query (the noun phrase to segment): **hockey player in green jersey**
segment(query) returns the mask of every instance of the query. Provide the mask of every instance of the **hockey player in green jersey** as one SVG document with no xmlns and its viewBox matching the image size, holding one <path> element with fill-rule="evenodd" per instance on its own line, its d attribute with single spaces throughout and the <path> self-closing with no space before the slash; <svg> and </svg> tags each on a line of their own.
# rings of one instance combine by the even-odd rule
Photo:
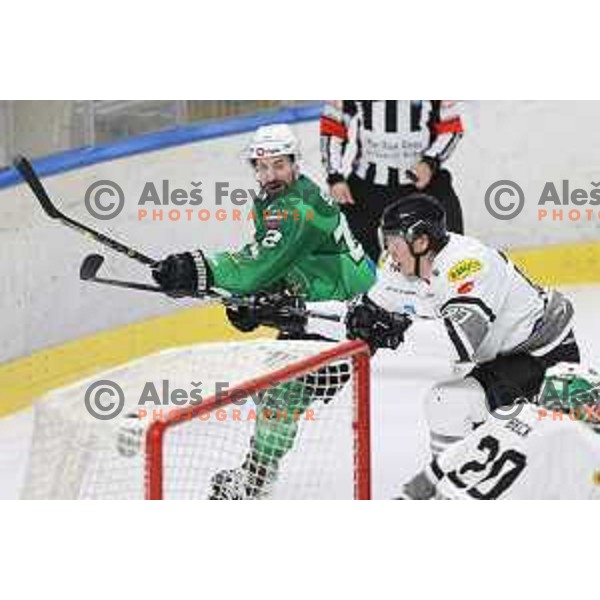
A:
<svg viewBox="0 0 600 600">
<path fill-rule="evenodd" d="M 374 267 L 350 232 L 344 216 L 335 203 L 324 197 L 317 185 L 299 171 L 299 149 L 297 140 L 288 125 L 272 125 L 257 129 L 246 152 L 260 186 L 260 193 L 254 203 L 255 233 L 253 241 L 240 249 L 208 256 L 200 249 L 169 256 L 158 264 L 152 275 L 165 291 L 174 296 L 205 294 L 216 288 L 245 298 L 244 303 L 228 306 L 227 315 L 232 324 L 242 331 L 251 331 L 261 324 L 277 327 L 284 338 L 304 338 L 306 320 L 301 309 L 305 302 L 347 300 L 367 291 L 375 281 Z M 259 420 L 245 463 L 240 468 L 216 473 L 211 483 L 210 497 L 216 499 L 239 499 L 263 497 L 276 477 L 280 461 L 293 444 L 298 424 L 292 417 L 271 422 Z M 264 398 L 260 408 L 273 409 L 273 414 L 279 414 L 281 398 L 286 398 L 287 414 L 305 410 L 317 399 L 328 402 L 349 377 L 348 365 L 339 363 L 328 366 L 327 381 L 337 380 L 337 385 L 319 386 L 319 374 L 285 384 L 285 393 L 273 394 L 273 401 Z"/>
</svg>

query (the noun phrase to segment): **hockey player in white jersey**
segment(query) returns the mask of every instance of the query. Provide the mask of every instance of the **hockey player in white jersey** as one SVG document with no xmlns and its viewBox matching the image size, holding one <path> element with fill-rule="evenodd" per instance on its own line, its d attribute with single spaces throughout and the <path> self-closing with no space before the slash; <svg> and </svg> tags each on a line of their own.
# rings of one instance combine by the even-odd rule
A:
<svg viewBox="0 0 600 600">
<path fill-rule="evenodd" d="M 468 370 L 466 377 L 436 385 L 425 400 L 425 412 L 430 432 L 431 451 L 434 456 L 468 435 L 497 408 L 510 405 L 519 397 L 532 398 L 539 392 L 546 370 L 559 362 L 579 362 L 579 352 L 572 329 L 573 307 L 569 300 L 557 291 L 545 290 L 530 281 L 500 252 L 473 238 L 447 232 L 443 210 L 434 198 L 415 192 L 386 208 L 380 230 L 381 245 L 389 255 L 382 267 L 375 285 L 346 315 L 348 337 L 364 339 L 373 349 L 384 348 L 399 349 L 405 337 L 414 336 L 418 353 L 418 341 L 428 337 L 428 343 L 422 345 L 423 356 L 431 356 L 431 347 L 450 361 L 463 362 Z M 395 282 L 407 278 L 416 278 L 425 289 L 437 318 L 431 321 L 399 316 L 404 298 Z"/>
<path fill-rule="evenodd" d="M 537 402 L 523 405 L 518 415 L 508 419 L 490 418 L 462 441 L 453 445 L 435 459 L 425 471 L 427 482 L 421 477 L 419 486 L 405 486 L 403 499 L 475 499 L 479 500 L 506 499 L 600 499 L 600 375 L 594 370 L 568 363 L 562 363 L 549 369 Z"/>
</svg>

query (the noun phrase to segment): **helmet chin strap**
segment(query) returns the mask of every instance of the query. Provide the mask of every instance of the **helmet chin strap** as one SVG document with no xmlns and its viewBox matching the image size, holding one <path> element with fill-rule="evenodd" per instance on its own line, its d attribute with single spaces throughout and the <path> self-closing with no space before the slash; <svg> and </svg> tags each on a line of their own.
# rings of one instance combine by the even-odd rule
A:
<svg viewBox="0 0 600 600">
<path fill-rule="evenodd" d="M 422 277 L 421 276 L 421 255 L 414 255 L 413 253 L 413 255 L 415 259 L 415 276 L 418 278 Z"/>
<path fill-rule="evenodd" d="M 411 254 L 415 260 L 415 276 L 421 279 L 421 259 L 430 252 L 429 243 L 427 248 L 423 251 L 419 253 L 415 251 L 413 246 L 414 242 L 409 244 L 408 244 Z"/>
</svg>

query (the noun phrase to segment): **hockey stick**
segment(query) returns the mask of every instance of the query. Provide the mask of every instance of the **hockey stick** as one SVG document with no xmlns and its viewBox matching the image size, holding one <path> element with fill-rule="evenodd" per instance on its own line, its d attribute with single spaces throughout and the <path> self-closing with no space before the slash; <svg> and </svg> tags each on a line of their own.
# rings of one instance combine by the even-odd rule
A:
<svg viewBox="0 0 600 600">
<path fill-rule="evenodd" d="M 23 156 L 18 156 L 13 162 L 15 169 L 19 172 L 34 194 L 44 211 L 50 218 L 59 220 L 64 224 L 86 235 L 90 236 L 96 241 L 105 245 L 115 251 L 124 254 L 141 263 L 152 267 L 156 266 L 157 261 L 77 221 L 67 216 L 57 209 L 50 198 L 29 160 Z"/>
<path fill-rule="evenodd" d="M 145 291 L 158 292 L 168 294 L 164 289 L 158 286 L 140 283 L 101 277 L 96 276 L 104 261 L 104 257 L 98 254 L 89 254 L 83 261 L 80 267 L 80 279 L 84 281 L 90 281 L 118 287 Z M 216 299 L 225 302 L 231 300 L 229 295 L 213 290 L 202 294 L 191 294 L 188 296 L 180 296 L 183 297 L 203 298 Z"/>
<path fill-rule="evenodd" d="M 167 294 L 164 289 L 158 286 L 134 282 L 98 277 L 97 274 L 104 262 L 104 257 L 98 254 L 90 254 L 84 258 L 80 267 L 80 279 L 84 281 L 90 281 L 96 283 L 100 283 L 117 287 L 144 291 L 157 292 Z M 192 294 L 180 297 L 204 298 L 218 300 L 227 305 L 236 306 L 243 305 L 246 301 L 242 298 L 236 298 L 226 293 L 215 290 L 210 291 L 202 294 Z"/>
<path fill-rule="evenodd" d="M 60 220 L 64 224 L 86 235 L 114 250 L 148 266 L 155 267 L 159 262 L 136 250 L 121 243 L 67 216 L 56 208 L 29 160 L 22 155 L 14 159 L 13 164 L 15 168 L 21 175 L 32 191 L 46 214 L 52 219 Z M 160 287 L 134 282 L 130 282 L 99 277 L 95 276 L 105 260 L 102 256 L 95 254 L 85 258 L 80 269 L 80 279 L 123 288 L 165 293 Z M 214 290 L 209 293 L 191 297 L 210 298 L 218 299 L 233 306 L 242 304 L 244 300 L 239 300 L 229 295 Z M 338 315 L 308 311 L 301 311 L 305 316 L 309 317 L 338 322 L 343 319 Z"/>
<path fill-rule="evenodd" d="M 96 276 L 104 261 L 104 257 L 97 254 L 90 254 L 83 261 L 80 268 L 80 279 L 84 281 L 91 281 L 96 283 L 100 283 L 117 287 L 146 291 L 166 293 L 161 287 L 141 283 L 110 279 Z M 206 298 L 220 301 L 226 306 L 237 307 L 241 307 L 248 304 L 248 300 L 242 297 L 236 297 L 216 290 L 212 290 L 206 294 L 191 295 L 188 297 L 201 298 Z M 343 318 L 339 315 L 331 313 L 323 313 L 318 311 L 287 308 L 289 314 L 297 316 L 302 316 L 335 322 L 342 322 Z M 431 320 L 435 318 L 433 317 L 422 315 L 410 315 L 415 319 Z"/>
<path fill-rule="evenodd" d="M 122 288 L 154 292 L 166 293 L 163 289 L 157 286 L 134 282 L 131 282 L 100 277 L 97 276 L 99 270 L 104 262 L 104 257 L 98 254 L 89 254 L 83 261 L 80 267 L 80 279 L 84 281 L 89 281 L 113 286 Z M 248 300 L 241 297 L 236 297 L 214 290 L 205 294 L 192 295 L 189 297 L 214 299 L 221 301 L 225 306 L 238 307 L 246 305 Z M 340 315 L 322 313 L 306 310 L 287 308 L 289 314 L 338 322 L 342 322 Z"/>
</svg>

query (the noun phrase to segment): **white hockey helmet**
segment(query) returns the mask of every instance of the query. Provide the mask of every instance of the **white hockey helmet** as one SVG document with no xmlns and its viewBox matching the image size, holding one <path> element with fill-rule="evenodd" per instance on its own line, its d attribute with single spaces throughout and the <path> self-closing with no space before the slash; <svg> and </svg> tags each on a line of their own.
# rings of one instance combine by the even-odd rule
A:
<svg viewBox="0 0 600 600">
<path fill-rule="evenodd" d="M 243 153 L 243 158 L 252 161 L 261 158 L 288 155 L 293 156 L 296 161 L 300 156 L 300 149 L 298 140 L 289 126 L 285 124 L 273 124 L 260 127 L 255 131 L 249 144 Z"/>
</svg>

